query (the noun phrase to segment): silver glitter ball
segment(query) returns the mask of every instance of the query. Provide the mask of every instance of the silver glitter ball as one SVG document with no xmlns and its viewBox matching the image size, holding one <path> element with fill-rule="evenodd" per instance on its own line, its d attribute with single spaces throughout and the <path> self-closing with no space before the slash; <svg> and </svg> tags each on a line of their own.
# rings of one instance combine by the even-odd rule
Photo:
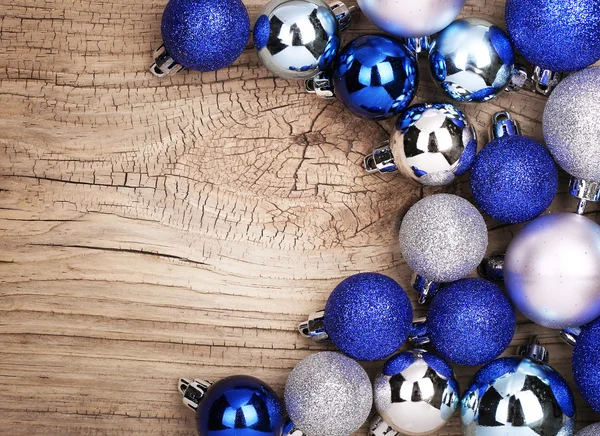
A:
<svg viewBox="0 0 600 436">
<path fill-rule="evenodd" d="M 341 354 L 333 352 L 321 352 L 309 356 L 297 364 L 290 374 L 286 383 L 284 397 L 287 410 L 290 417 L 295 426 L 307 436 L 348 436 L 357 431 L 366 420 L 370 412 L 373 400 L 371 383 L 367 374 L 357 362 Z"/>
<path fill-rule="evenodd" d="M 575 436 L 599 436 L 600 434 L 600 423 L 596 423 L 586 427 L 578 432 Z"/>
<path fill-rule="evenodd" d="M 449 184 L 458 176 L 463 174 L 472 166 L 477 150 L 476 132 L 464 114 L 456 107 L 447 103 L 421 104 L 410 107 L 402 113 L 390 138 L 390 147 L 394 160 L 395 165 L 402 174 L 412 180 L 427 186 L 440 186 Z"/>
<path fill-rule="evenodd" d="M 479 211 L 465 199 L 452 194 L 437 194 L 425 198 L 416 203 L 405 215 L 400 228 L 400 242 L 402 254 L 410 268 L 424 278 L 436 282 L 450 282 L 458 280 L 466 276 L 476 269 L 485 254 L 488 243 L 488 235 L 485 222 Z"/>
<path fill-rule="evenodd" d="M 254 28 L 254 42 L 260 59 L 267 68 L 279 77 L 293 79 L 308 79 L 313 77 L 330 66 L 336 56 L 340 46 L 340 26 L 332 9 L 323 0 L 272 0 L 265 8 L 262 15 L 258 18 Z"/>
<path fill-rule="evenodd" d="M 450 24 L 458 15 L 464 6 L 465 0 L 421 0 L 417 1 L 405 0 L 358 0 L 358 5 L 367 18 L 375 25 L 386 32 L 398 37 L 409 38 L 417 38 L 431 35 L 438 32 Z"/>
<path fill-rule="evenodd" d="M 513 75 L 515 59 L 515 54 L 509 38 L 503 30 L 489 22 L 479 18 L 469 18 L 455 21 L 442 31 L 435 39 L 430 49 L 429 60 L 431 72 L 434 80 L 450 98 L 456 101 L 463 102 L 482 102 L 487 101 L 495 97 L 507 87 Z"/>
<path fill-rule="evenodd" d="M 504 267 L 504 280 L 507 292 L 514 304 L 523 314 L 536 323 L 549 328 L 558 329 L 582 326 L 600 317 L 600 226 L 588 218 L 572 213 L 554 213 L 536 218 L 519 231 L 510 243 L 506 253 Z"/>
<path fill-rule="evenodd" d="M 600 67 L 591 67 L 566 77 L 554 90 L 548 99 L 543 118 L 543 130 L 546 143 L 549 150 L 558 164 L 569 174 L 583 180 L 600 182 L 600 150 L 599 146 L 600 130 Z"/>
<path fill-rule="evenodd" d="M 393 429 L 403 434 L 416 435 L 425 435 L 433 433 L 444 426 L 452 416 L 458 406 L 460 398 L 460 390 L 451 366 L 440 357 L 435 354 L 422 350 L 413 350 L 395 355 L 386 361 L 382 373 L 376 377 L 374 384 L 374 398 L 376 410 L 386 423 Z"/>
</svg>

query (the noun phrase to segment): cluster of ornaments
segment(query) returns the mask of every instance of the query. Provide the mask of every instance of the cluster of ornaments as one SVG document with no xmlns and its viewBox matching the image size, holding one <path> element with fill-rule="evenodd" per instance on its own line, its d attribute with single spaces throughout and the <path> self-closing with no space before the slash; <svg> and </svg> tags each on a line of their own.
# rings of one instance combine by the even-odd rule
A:
<svg viewBox="0 0 600 436">
<path fill-rule="evenodd" d="M 307 91 L 323 98 L 336 98 L 357 117 L 374 120 L 398 117 L 389 139 L 364 158 L 364 169 L 370 173 L 398 172 L 416 186 L 446 186 L 468 171 L 474 204 L 456 195 L 438 194 L 422 198 L 406 214 L 399 229 L 400 251 L 414 274 L 412 285 L 421 304 L 429 304 L 424 318 L 415 318 L 407 292 L 391 278 L 377 273 L 356 274 L 343 280 L 332 292 L 323 310 L 313 313 L 298 327 L 301 335 L 318 343 L 329 342 L 340 352 L 325 351 L 310 355 L 295 366 L 285 385 L 284 406 L 269 385 L 251 376 L 231 376 L 212 384 L 203 380 L 179 380 L 185 404 L 196 412 L 199 436 L 349 436 L 367 422 L 372 436 L 436 434 L 458 411 L 465 436 L 526 435 L 567 436 L 575 434 L 575 400 L 567 383 L 548 363 L 548 352 L 535 339 L 520 348 L 515 356 L 500 358 L 510 344 L 516 331 L 516 309 L 538 325 L 557 330 L 573 347 L 573 375 L 579 391 L 594 410 L 600 412 L 600 225 L 583 215 L 588 202 L 600 201 L 600 67 L 589 67 L 600 58 L 600 0 L 506 0 L 506 32 L 493 23 L 477 17 L 457 19 L 465 0 L 358 0 L 361 12 L 386 34 L 362 35 L 342 45 L 342 31 L 350 25 L 353 9 L 338 1 L 329 4 L 321 0 L 273 0 L 266 5 L 251 28 L 248 12 L 240 0 L 169 0 L 162 17 L 162 42 L 149 71 L 161 78 L 184 69 L 214 71 L 231 65 L 246 48 L 251 32 L 259 61 L 278 78 L 304 80 Z M 451 102 L 427 102 L 410 106 L 420 84 L 418 57 L 426 52 L 431 78 L 453 103 L 485 103 L 507 90 L 530 90 L 549 96 L 543 118 L 544 145 L 522 134 L 516 121 L 505 111 L 493 114 L 490 142 L 478 152 L 478 136 L 466 115 Z M 509 224 L 527 223 L 515 234 L 505 254 L 486 258 L 489 233 L 482 213 L 499 222 Z M 572 176 L 569 192 L 580 201 L 575 212 L 544 214 L 557 194 L 559 167 Z M 451 365 L 481 366 L 465 390 L 461 392 Z M 385 360 L 373 383 L 358 362 Z M 579 436 L 600 435 L 600 423 L 581 430 Z M 516 63 L 518 53 L 532 66 L 530 71 Z M 484 278 L 468 277 L 477 269 Z M 399 351 L 408 342 L 410 350 Z"/>
</svg>

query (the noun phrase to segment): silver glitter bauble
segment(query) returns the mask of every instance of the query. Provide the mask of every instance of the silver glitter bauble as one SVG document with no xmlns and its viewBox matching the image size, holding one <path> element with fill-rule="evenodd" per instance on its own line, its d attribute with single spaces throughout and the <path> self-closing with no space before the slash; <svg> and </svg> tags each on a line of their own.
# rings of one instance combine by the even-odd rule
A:
<svg viewBox="0 0 600 436">
<path fill-rule="evenodd" d="M 586 217 L 570 213 L 554 213 L 536 218 L 519 231 L 508 247 L 503 268 L 505 285 L 509 296 L 515 305 L 523 314 L 536 323 L 549 328 L 560 329 L 580 326 L 588 323 L 600 316 L 600 226 Z"/>
<path fill-rule="evenodd" d="M 515 54 L 509 38 L 502 29 L 485 20 L 477 18 L 469 18 L 456 21 L 439 33 L 431 47 L 429 57 L 431 72 L 434 80 L 453 100 L 461 102 L 481 102 L 490 100 L 506 89 L 513 75 L 515 59 Z"/>
<path fill-rule="evenodd" d="M 357 362 L 341 354 L 333 352 L 321 352 L 309 356 L 297 364 L 290 374 L 286 383 L 284 396 L 287 410 L 293 425 L 307 436 L 348 436 L 360 428 L 368 417 L 372 404 L 372 385 L 366 372 Z"/>
<path fill-rule="evenodd" d="M 460 398 L 460 390 L 451 366 L 438 355 L 421 350 L 413 350 L 395 355 L 386 361 L 382 374 L 378 375 L 374 382 L 374 398 L 376 410 L 380 416 L 392 429 L 401 433 L 415 436 L 431 434 L 443 427 L 452 416 L 458 406 Z M 371 426 L 371 434 L 377 436 L 390 434 L 387 426 L 380 424 L 376 427 Z"/>
<path fill-rule="evenodd" d="M 458 15 L 464 6 L 465 0 L 421 0 L 417 1 L 405 0 L 358 0 L 358 5 L 367 18 L 375 25 L 386 32 L 398 37 L 409 38 L 418 38 L 431 35 L 438 32 L 450 24 Z"/>
<path fill-rule="evenodd" d="M 468 201 L 455 195 L 445 194 L 437 194 L 424 198 L 412 206 L 403 219 L 400 230 L 400 243 L 402 253 L 408 265 L 419 275 L 434 282 L 451 282 L 461 279 L 475 270 L 483 258 L 487 248 L 488 236 L 486 225 L 480 212 Z"/>
<path fill-rule="evenodd" d="M 330 66 L 336 56 L 340 46 L 340 26 L 332 9 L 323 0 L 272 0 L 265 8 L 262 15 L 257 19 L 254 30 L 254 42 L 260 59 L 267 68 L 279 77 L 293 79 L 308 79 L 313 77 Z"/>
<path fill-rule="evenodd" d="M 600 434 L 600 423 L 596 423 L 586 427 L 578 432 L 575 436 L 599 436 Z"/>
</svg>

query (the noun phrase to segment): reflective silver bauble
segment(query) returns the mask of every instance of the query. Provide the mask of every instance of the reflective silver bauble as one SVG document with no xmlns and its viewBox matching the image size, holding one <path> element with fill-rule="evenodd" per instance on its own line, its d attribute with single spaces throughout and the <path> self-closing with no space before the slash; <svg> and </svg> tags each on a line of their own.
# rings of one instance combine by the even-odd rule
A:
<svg viewBox="0 0 600 436">
<path fill-rule="evenodd" d="M 262 15 L 257 19 L 254 30 L 254 42 L 260 59 L 268 69 L 280 77 L 292 79 L 308 79 L 313 77 L 330 66 L 336 56 L 340 46 L 340 26 L 335 14 L 329 6 L 321 0 L 272 0 L 265 8 Z"/>
<path fill-rule="evenodd" d="M 503 267 L 505 285 L 509 296 L 515 305 L 523 314 L 536 323 L 549 328 L 560 329 L 579 326 L 589 323 L 600 316 L 600 226 L 586 217 L 570 213 L 555 213 L 539 217 L 527 224 L 512 240 L 507 250 Z"/>
<path fill-rule="evenodd" d="M 460 102 L 481 102 L 490 100 L 506 89 L 513 75 L 515 59 L 515 54 L 509 39 L 502 29 L 485 20 L 477 18 L 469 18 L 455 21 L 442 31 L 436 38 L 432 44 L 429 56 L 431 73 L 436 83 L 453 99 Z"/>
<path fill-rule="evenodd" d="M 600 423 L 596 423 L 586 427 L 578 432 L 575 436 L 599 436 L 600 434 Z"/>
<path fill-rule="evenodd" d="M 405 0 L 358 0 L 358 5 L 367 18 L 375 25 L 386 32 L 398 37 L 409 38 L 418 38 L 431 35 L 438 32 L 450 24 L 458 15 L 464 6 L 465 0 L 421 0 L 417 1 Z"/>
<path fill-rule="evenodd" d="M 286 383 L 284 396 L 286 406 L 289 416 L 295 427 L 307 436 L 348 436 L 358 430 L 368 417 L 372 404 L 372 385 L 366 372 L 357 362 L 339 353 L 331 352 L 321 352 L 309 356 L 297 364 L 290 374 Z"/>
<path fill-rule="evenodd" d="M 432 434 L 445 425 L 452 416 L 458 406 L 460 398 L 460 390 L 451 366 L 438 355 L 421 350 L 413 350 L 395 355 L 386 361 L 382 373 L 377 376 L 374 383 L 374 398 L 376 410 L 381 419 L 375 418 L 371 423 L 371 434 L 375 436 L 387 435 L 391 433 L 389 428 L 401 433 L 414 436 Z"/>
</svg>

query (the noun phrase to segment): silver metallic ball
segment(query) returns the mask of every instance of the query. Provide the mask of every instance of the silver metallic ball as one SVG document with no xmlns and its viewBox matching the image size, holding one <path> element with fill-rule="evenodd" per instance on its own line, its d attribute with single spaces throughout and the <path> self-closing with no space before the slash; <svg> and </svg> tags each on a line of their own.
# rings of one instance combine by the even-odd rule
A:
<svg viewBox="0 0 600 436">
<path fill-rule="evenodd" d="M 460 390 L 451 366 L 438 355 L 421 350 L 413 350 L 406 352 L 400 353 L 387 360 L 383 369 L 383 373 L 377 376 L 374 383 L 374 397 L 376 410 L 383 419 L 395 430 L 404 434 L 415 435 L 424 435 L 431 434 L 444 426 L 452 416 L 459 404 L 460 396 Z"/>
<path fill-rule="evenodd" d="M 400 230 L 400 243 L 402 253 L 408 265 L 419 275 L 434 282 L 450 282 L 458 280 L 466 276 L 476 269 L 485 254 L 488 243 L 488 235 L 485 222 L 479 211 L 468 201 L 455 195 L 445 194 L 437 194 L 424 198 L 411 207 L 403 219 Z"/>
<path fill-rule="evenodd" d="M 291 79 L 308 79 L 313 77 L 330 66 L 336 56 L 340 46 L 340 26 L 332 9 L 323 0 L 272 0 L 265 8 L 262 15 L 258 18 L 254 28 L 254 42 L 260 59 L 268 69 L 280 77 Z"/>
<path fill-rule="evenodd" d="M 390 147 L 396 166 L 401 173 L 410 179 L 426 186 L 440 186 L 449 184 L 458 176 L 464 174 L 471 166 L 474 161 L 477 150 L 476 132 L 464 114 L 456 107 L 447 103 L 421 104 L 410 107 L 402 113 L 390 138 Z"/>
<path fill-rule="evenodd" d="M 600 182 L 600 153 L 598 147 L 598 140 L 600 136 L 600 67 L 592 67 L 571 75 L 564 79 L 554 90 L 550 96 L 546 106 L 543 118 L 543 130 L 546 143 L 548 148 L 558 164 L 568 173 L 580 179 L 591 181 Z"/>
<path fill-rule="evenodd" d="M 358 0 L 358 4 L 361 10 L 372 23 L 386 32 L 398 37 L 409 38 L 418 38 L 433 35 L 449 25 L 458 15 L 464 6 L 465 0 L 421 0 L 417 1 L 405 0 Z"/>
<path fill-rule="evenodd" d="M 506 252 L 504 267 L 504 280 L 507 292 L 514 304 L 523 314 L 536 323 L 549 328 L 558 329 L 581 326 L 592 321 L 600 316 L 600 226 L 586 217 L 571 213 L 555 213 L 539 217 L 529 223 L 513 238 Z"/>
<path fill-rule="evenodd" d="M 565 380 L 553 369 L 547 365 L 524 357 L 517 356 L 498 359 L 480 369 L 463 395 L 460 406 L 460 413 L 465 436 L 572 436 L 575 428 L 575 404 L 573 396 Z"/>
<path fill-rule="evenodd" d="M 432 44 L 429 56 L 430 69 L 434 80 L 453 100 L 461 102 L 482 102 L 487 101 L 495 97 L 507 87 L 513 75 L 515 59 L 515 53 L 509 38 L 502 29 L 485 20 L 477 18 L 469 18 L 455 21 L 442 31 L 436 38 Z"/>
<path fill-rule="evenodd" d="M 307 436 L 348 436 L 355 432 L 367 419 L 371 409 L 373 399 L 372 394 L 372 385 L 366 372 L 357 362 L 339 353 L 331 352 L 321 352 L 309 356 L 296 365 L 287 380 L 284 394 L 286 407 L 290 417 L 295 426 Z"/>
<path fill-rule="evenodd" d="M 575 436 L 599 436 L 600 434 L 600 423 L 596 423 L 586 427 L 578 432 Z"/>
</svg>

